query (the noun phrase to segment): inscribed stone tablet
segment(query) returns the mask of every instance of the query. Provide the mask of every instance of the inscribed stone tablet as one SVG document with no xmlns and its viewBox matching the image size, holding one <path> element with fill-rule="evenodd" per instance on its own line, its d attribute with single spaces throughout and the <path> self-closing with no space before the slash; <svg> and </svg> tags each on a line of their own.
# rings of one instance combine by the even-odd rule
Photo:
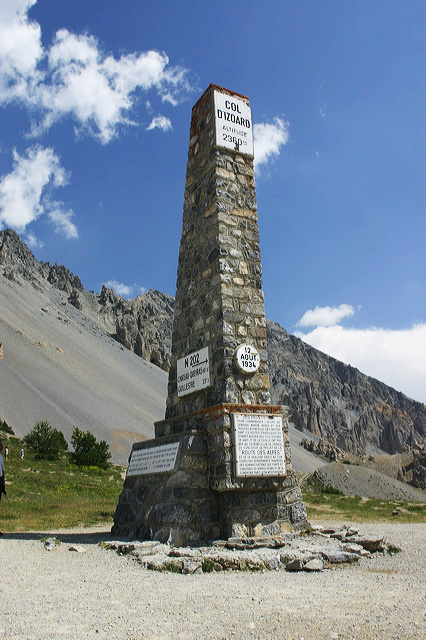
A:
<svg viewBox="0 0 426 640">
<path fill-rule="evenodd" d="M 133 451 L 127 472 L 127 476 L 141 475 L 171 471 L 174 469 L 179 446 L 179 442 L 150 447 Z"/>
<path fill-rule="evenodd" d="M 277 476 L 286 475 L 282 416 L 272 416 L 261 414 L 240 414 L 234 413 L 233 420 L 235 451 L 235 476 L 240 477 Z"/>
<path fill-rule="evenodd" d="M 247 374 L 252 374 L 257 372 L 260 366 L 260 359 L 259 354 L 257 350 L 254 346 L 247 344 L 243 344 L 236 348 L 235 356 L 235 360 L 238 368 L 242 373 Z"/>
<path fill-rule="evenodd" d="M 230 149 L 253 156 L 253 145 L 252 122 L 251 110 L 245 101 L 235 96 L 230 96 L 214 90 L 215 125 L 216 135 L 216 145 Z"/>
<path fill-rule="evenodd" d="M 209 347 L 204 347 L 198 351 L 187 355 L 177 361 L 177 389 L 179 397 L 195 392 L 210 386 L 209 351 Z"/>
</svg>

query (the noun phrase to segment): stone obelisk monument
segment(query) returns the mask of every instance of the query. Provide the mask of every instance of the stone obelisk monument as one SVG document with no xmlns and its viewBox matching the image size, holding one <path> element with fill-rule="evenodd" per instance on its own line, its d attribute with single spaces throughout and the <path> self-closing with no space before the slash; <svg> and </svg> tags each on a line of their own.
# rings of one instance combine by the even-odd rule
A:
<svg viewBox="0 0 426 640">
<path fill-rule="evenodd" d="M 271 405 L 267 357 L 266 332 L 253 160 L 254 155 L 250 104 L 247 97 L 211 84 L 192 109 L 181 243 L 180 247 L 166 415 L 164 420 L 155 424 L 155 439 L 135 444 L 131 453 L 127 475 L 114 519 L 113 534 L 122 536 L 163 541 L 178 545 L 195 543 L 220 538 L 276 535 L 306 525 L 306 512 L 292 467 L 285 407 Z"/>
</svg>

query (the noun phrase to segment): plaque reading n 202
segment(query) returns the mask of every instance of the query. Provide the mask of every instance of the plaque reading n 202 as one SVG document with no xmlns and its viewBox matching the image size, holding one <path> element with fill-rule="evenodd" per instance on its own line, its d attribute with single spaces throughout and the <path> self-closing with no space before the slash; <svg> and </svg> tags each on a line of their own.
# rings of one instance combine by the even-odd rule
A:
<svg viewBox="0 0 426 640">
<path fill-rule="evenodd" d="M 195 392 L 210 386 L 209 351 L 208 346 L 182 358 L 177 361 L 177 391 L 179 397 Z"/>
<path fill-rule="evenodd" d="M 282 416 L 272 416 L 261 414 L 240 414 L 234 413 L 233 420 L 235 451 L 235 476 L 240 477 L 281 476 L 286 474 Z"/>
</svg>

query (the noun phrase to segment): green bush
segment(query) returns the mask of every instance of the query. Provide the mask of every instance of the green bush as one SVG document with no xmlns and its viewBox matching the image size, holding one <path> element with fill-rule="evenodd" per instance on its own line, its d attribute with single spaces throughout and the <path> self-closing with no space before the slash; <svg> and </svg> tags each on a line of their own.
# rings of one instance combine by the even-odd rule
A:
<svg viewBox="0 0 426 640">
<path fill-rule="evenodd" d="M 14 431 L 13 430 L 6 422 L 6 421 L 0 419 L 0 431 L 2 431 L 11 435 L 14 435 Z"/>
<path fill-rule="evenodd" d="M 388 544 L 387 547 L 387 553 L 391 556 L 401 552 L 401 548 L 392 544 Z"/>
<path fill-rule="evenodd" d="M 74 450 L 71 454 L 71 462 L 79 466 L 95 466 L 106 470 L 110 465 L 109 461 L 111 457 L 108 444 L 104 439 L 98 442 L 93 434 L 88 431 L 84 432 L 75 427 L 72 434 L 71 441 Z"/>
<path fill-rule="evenodd" d="M 62 432 L 52 427 L 47 421 L 43 421 L 36 424 L 30 432 L 25 436 L 24 440 L 27 445 L 34 454 L 36 458 L 48 460 L 58 460 L 63 452 L 68 449 L 68 445 Z"/>
<path fill-rule="evenodd" d="M 205 573 L 215 572 L 215 563 L 213 560 L 209 559 L 204 559 L 202 563 L 202 571 Z"/>
<path fill-rule="evenodd" d="M 330 485 L 324 485 L 324 487 L 320 491 L 324 494 L 342 496 L 345 494 L 342 491 Z"/>
</svg>

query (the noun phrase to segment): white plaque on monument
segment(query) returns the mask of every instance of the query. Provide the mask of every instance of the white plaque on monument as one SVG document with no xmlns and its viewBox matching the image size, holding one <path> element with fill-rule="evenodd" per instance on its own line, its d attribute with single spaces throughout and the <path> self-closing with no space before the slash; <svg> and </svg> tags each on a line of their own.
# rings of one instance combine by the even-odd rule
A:
<svg viewBox="0 0 426 640">
<path fill-rule="evenodd" d="M 252 120 L 251 109 L 244 100 L 234 95 L 232 96 L 215 91 L 214 92 L 215 125 L 216 131 L 216 145 L 254 156 L 253 145 Z"/>
<path fill-rule="evenodd" d="M 179 397 L 186 395 L 210 386 L 209 353 L 209 347 L 204 348 L 182 358 L 177 361 L 177 389 Z"/>
<path fill-rule="evenodd" d="M 271 416 L 264 414 L 244 414 L 234 413 L 233 418 L 235 453 L 235 474 L 238 477 L 281 476 L 286 474 L 282 416 Z"/>
<path fill-rule="evenodd" d="M 256 348 L 251 345 L 247 344 L 243 344 L 236 348 L 235 356 L 235 360 L 239 371 L 245 374 L 251 374 L 257 372 L 260 366 L 260 359 L 259 354 Z"/>
<path fill-rule="evenodd" d="M 132 453 L 127 472 L 127 476 L 143 475 L 155 473 L 161 473 L 175 470 L 174 469 L 179 446 L 179 442 L 172 443 L 135 450 Z"/>
</svg>

